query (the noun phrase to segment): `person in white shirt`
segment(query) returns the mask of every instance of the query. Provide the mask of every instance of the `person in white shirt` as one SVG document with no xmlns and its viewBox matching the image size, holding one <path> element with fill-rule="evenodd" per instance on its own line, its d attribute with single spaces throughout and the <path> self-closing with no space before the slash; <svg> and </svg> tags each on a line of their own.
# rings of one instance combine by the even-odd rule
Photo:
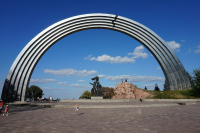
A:
<svg viewBox="0 0 200 133">
<path fill-rule="evenodd" d="M 142 96 L 140 96 L 140 100 L 142 103 Z"/>
<path fill-rule="evenodd" d="M 52 103 L 52 96 L 50 96 L 50 103 Z"/>
<path fill-rule="evenodd" d="M 75 114 L 75 115 L 78 114 L 79 106 L 78 108 L 78 103 L 76 103 Z"/>
</svg>

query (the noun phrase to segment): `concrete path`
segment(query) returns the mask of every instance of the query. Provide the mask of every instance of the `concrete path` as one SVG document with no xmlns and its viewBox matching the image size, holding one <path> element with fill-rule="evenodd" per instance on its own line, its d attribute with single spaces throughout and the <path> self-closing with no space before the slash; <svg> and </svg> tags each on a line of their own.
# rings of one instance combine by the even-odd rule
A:
<svg viewBox="0 0 200 133">
<path fill-rule="evenodd" d="M 75 108 L 52 108 L 30 107 L 26 106 L 22 107 L 10 106 L 9 112 L 9 116 L 0 116 L 0 132 L 19 133 L 40 133 L 53 132 L 58 133 L 62 132 L 71 133 L 99 133 L 103 132 L 108 133 L 131 133 L 129 132 L 138 133 L 196 133 L 200 132 L 200 102 L 196 102 L 196 104 L 192 105 L 163 106 L 153 107 L 140 107 L 128 108 L 124 107 L 120 108 L 80 108 L 78 116 L 74 114 Z M 104 105 L 101 103 L 84 103 L 85 104 L 79 103 L 80 107 L 81 105 Z M 120 103 L 112 104 L 118 106 L 123 105 Z M 59 106 L 63 104 L 58 103 L 52 103 Z M 63 103 L 70 105 L 74 105 L 74 103 Z M 139 103 L 139 102 L 135 105 L 141 105 L 145 103 Z M 130 105 L 130 103 L 126 103 L 125 105 Z"/>
</svg>

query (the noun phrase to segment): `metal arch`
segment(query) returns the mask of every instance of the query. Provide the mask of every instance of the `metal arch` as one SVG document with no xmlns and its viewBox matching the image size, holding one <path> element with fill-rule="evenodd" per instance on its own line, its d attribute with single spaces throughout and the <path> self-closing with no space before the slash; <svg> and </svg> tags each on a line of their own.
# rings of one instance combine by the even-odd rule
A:
<svg viewBox="0 0 200 133">
<path fill-rule="evenodd" d="M 17 57 L 11 67 L 8 73 L 4 86 L 2 93 L 2 98 L 9 100 L 13 99 L 20 101 L 24 101 L 26 98 L 26 91 L 29 84 L 29 81 L 33 71 L 37 63 L 45 52 L 54 44 L 61 39 L 72 33 L 83 30 L 90 29 L 98 29 L 96 28 L 108 29 L 118 31 L 126 34 L 137 40 L 145 46 L 154 56 L 160 65 L 168 82 L 169 86 L 169 90 L 178 90 L 187 89 L 191 88 L 189 80 L 185 70 L 182 64 L 174 52 L 166 43 L 166 42 L 155 33 L 145 26 L 135 21 L 120 16 L 109 14 L 85 14 L 83 15 L 75 16 L 58 22 L 50 26 L 44 30 L 31 40 L 23 49 Z"/>
</svg>

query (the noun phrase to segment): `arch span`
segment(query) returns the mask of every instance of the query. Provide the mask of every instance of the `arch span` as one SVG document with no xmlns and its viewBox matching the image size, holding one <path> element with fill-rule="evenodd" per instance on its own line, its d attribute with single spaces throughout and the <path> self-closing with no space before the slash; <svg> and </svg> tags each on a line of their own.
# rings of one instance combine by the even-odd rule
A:
<svg viewBox="0 0 200 133">
<path fill-rule="evenodd" d="M 151 30 L 145 26 L 137 22 L 127 18 L 115 15 L 109 14 L 96 13 L 94 14 L 86 14 L 72 17 L 58 22 L 50 26 L 44 30 L 31 40 L 22 50 L 13 63 L 10 69 L 6 78 L 2 92 L 2 98 L 9 100 L 13 99 L 19 101 L 24 101 L 26 98 L 26 93 L 32 73 L 37 63 L 45 52 L 54 44 L 61 39 L 72 33 L 88 29 L 95 29 L 99 28 L 104 29 L 108 29 L 118 31 L 128 35 L 135 39 L 145 46 L 154 56 L 160 65 L 168 82 L 169 90 L 179 90 L 191 88 L 189 80 L 185 70 L 181 62 L 172 49 L 168 46 L 164 40 Z"/>
</svg>

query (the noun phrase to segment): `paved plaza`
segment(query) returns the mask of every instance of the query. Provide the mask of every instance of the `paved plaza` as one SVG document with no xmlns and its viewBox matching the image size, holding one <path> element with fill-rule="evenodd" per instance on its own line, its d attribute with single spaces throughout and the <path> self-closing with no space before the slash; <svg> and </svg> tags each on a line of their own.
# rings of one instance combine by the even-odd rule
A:
<svg viewBox="0 0 200 133">
<path fill-rule="evenodd" d="M 130 107 L 110 108 L 81 108 L 81 105 L 95 106 L 99 105 L 100 106 L 108 105 L 112 104 L 117 106 L 134 104 L 138 105 L 147 104 L 154 104 L 156 103 L 146 102 L 141 103 L 139 102 L 115 103 L 79 103 L 80 109 L 78 115 L 75 115 L 75 102 L 65 103 L 55 102 L 52 104 L 60 104 L 73 105 L 74 103 L 74 108 L 49 108 L 33 107 L 25 106 L 21 107 L 11 106 L 9 108 L 9 116 L 0 116 L 0 132 L 17 133 L 23 132 L 26 133 L 60 132 L 73 133 L 98 133 L 102 132 L 107 133 L 128 133 L 132 132 L 137 133 L 200 133 L 200 102 L 194 102 L 197 104 L 189 105 L 163 106 L 153 107 Z"/>
</svg>

